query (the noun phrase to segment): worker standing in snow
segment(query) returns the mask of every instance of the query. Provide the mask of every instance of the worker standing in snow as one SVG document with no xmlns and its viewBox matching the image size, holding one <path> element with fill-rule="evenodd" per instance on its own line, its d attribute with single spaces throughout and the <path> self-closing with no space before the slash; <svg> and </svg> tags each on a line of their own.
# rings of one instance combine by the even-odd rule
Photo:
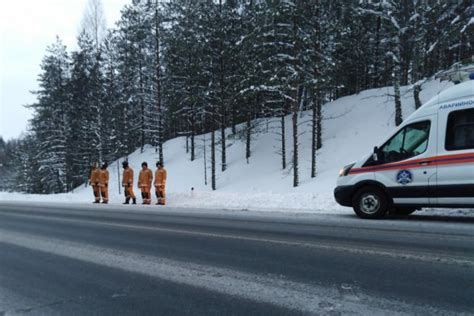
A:
<svg viewBox="0 0 474 316">
<path fill-rule="evenodd" d="M 167 173 L 163 166 L 164 165 L 160 162 L 156 162 L 157 169 L 155 172 L 155 178 L 154 182 L 156 197 L 157 197 L 157 201 L 156 205 L 164 205 L 166 204 L 165 193 L 165 187 L 166 183 Z"/>
<path fill-rule="evenodd" d="M 133 204 L 136 204 L 136 199 L 135 195 L 133 191 L 133 169 L 129 167 L 128 161 L 124 161 L 122 164 L 124 170 L 123 173 L 123 177 L 122 184 L 124 188 L 124 191 L 126 199 L 124 203 L 122 204 L 129 204 L 131 198 L 133 202 Z"/>
<path fill-rule="evenodd" d="M 148 167 L 147 162 L 143 162 L 142 165 L 142 169 L 140 172 L 138 180 L 138 187 L 140 188 L 142 196 L 143 202 L 142 204 L 151 204 L 151 185 L 153 177 L 153 173 L 152 172 Z"/>
<path fill-rule="evenodd" d="M 109 172 L 107 169 L 108 165 L 105 161 L 100 169 L 99 178 L 100 193 L 102 200 L 103 205 L 108 203 L 108 188 L 109 176 Z"/>
<path fill-rule="evenodd" d="M 91 185 L 93 189 L 93 192 L 95 199 L 94 203 L 100 203 L 100 194 L 99 177 L 100 171 L 98 167 L 98 163 L 94 162 L 92 166 L 90 175 L 89 180 L 89 185 Z"/>
</svg>

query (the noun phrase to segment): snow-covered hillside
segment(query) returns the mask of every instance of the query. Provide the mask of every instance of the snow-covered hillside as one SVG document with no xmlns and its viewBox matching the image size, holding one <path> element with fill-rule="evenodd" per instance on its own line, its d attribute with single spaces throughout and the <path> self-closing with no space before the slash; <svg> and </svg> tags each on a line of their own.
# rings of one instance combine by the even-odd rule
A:
<svg viewBox="0 0 474 316">
<path fill-rule="evenodd" d="M 324 105 L 323 138 L 323 147 L 318 153 L 317 178 L 310 178 L 311 148 L 310 113 L 302 113 L 300 119 L 301 125 L 300 150 L 300 186 L 293 189 L 291 169 L 281 170 L 281 158 L 277 153 L 280 143 L 277 133 L 279 125 L 279 120 L 260 121 L 252 145 L 252 156 L 248 165 L 245 158 L 245 139 L 232 138 L 229 130 L 228 169 L 224 172 L 217 171 L 217 191 L 213 192 L 209 185 L 204 185 L 204 138 L 210 139 L 209 135 L 202 135 L 197 138 L 198 147 L 196 160 L 191 162 L 186 152 L 184 137 L 174 139 L 167 142 L 164 147 L 165 167 L 168 172 L 167 190 L 168 194 L 168 204 L 172 206 L 188 206 L 208 208 L 251 209 L 267 209 L 274 208 L 290 210 L 311 211 L 350 212 L 347 208 L 338 207 L 333 198 L 333 190 L 335 186 L 339 169 L 343 166 L 371 151 L 374 145 L 379 145 L 394 130 L 394 104 L 391 87 L 363 91 L 356 95 L 344 97 Z M 147 147 L 143 154 L 138 150 L 129 156 L 129 162 L 137 175 L 143 161 L 154 167 L 157 157 L 154 148 Z M 86 202 L 93 201 L 91 187 L 79 187 L 73 193 L 53 196 L 56 200 Z M 421 93 L 421 99 L 424 103 L 433 96 L 452 85 L 452 83 L 432 80 L 426 82 Z M 121 160 L 111 164 L 109 168 L 111 177 L 110 184 L 111 203 L 122 203 L 124 198 L 118 193 L 118 172 L 117 164 L 121 165 Z M 402 87 L 403 114 L 405 118 L 414 111 L 414 101 L 411 86 Z M 291 157 L 291 137 L 287 137 L 288 161 Z M 291 135 L 291 117 L 287 117 L 287 135 Z M 53 197 L 28 197 L 22 198 L 35 199 L 50 199 Z"/>
</svg>

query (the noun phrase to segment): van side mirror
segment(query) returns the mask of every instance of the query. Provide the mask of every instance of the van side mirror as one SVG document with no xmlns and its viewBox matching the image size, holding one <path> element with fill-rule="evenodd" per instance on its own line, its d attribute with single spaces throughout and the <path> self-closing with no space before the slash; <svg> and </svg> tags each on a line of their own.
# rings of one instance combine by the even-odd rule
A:
<svg viewBox="0 0 474 316">
<path fill-rule="evenodd" d="M 373 161 L 378 162 L 379 160 L 379 148 L 376 146 L 375 145 L 374 150 L 372 156 Z"/>
</svg>

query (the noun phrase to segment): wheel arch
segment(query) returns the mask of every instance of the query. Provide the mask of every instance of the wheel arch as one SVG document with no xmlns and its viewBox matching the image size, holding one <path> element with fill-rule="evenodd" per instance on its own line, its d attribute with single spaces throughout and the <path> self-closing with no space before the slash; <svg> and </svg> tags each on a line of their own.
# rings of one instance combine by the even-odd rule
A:
<svg viewBox="0 0 474 316">
<path fill-rule="evenodd" d="M 374 180 L 365 180 L 356 184 L 352 193 L 351 200 L 353 200 L 356 195 L 362 188 L 371 186 L 376 187 L 382 190 L 385 194 L 390 205 L 391 206 L 395 205 L 394 204 L 392 196 L 390 195 L 388 190 L 386 186 L 379 182 Z"/>
</svg>

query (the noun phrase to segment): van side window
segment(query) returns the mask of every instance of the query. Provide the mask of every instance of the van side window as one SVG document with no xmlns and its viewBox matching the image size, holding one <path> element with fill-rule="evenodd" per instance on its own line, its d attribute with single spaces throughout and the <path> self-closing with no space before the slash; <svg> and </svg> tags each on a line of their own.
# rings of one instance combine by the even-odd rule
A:
<svg viewBox="0 0 474 316">
<path fill-rule="evenodd" d="M 380 163 L 390 163 L 405 160 L 420 155 L 426 151 L 428 144 L 430 129 L 430 121 L 423 121 L 408 125 L 402 129 L 380 148 Z"/>
<path fill-rule="evenodd" d="M 454 111 L 448 115 L 448 119 L 446 135 L 445 148 L 449 151 L 470 149 L 474 149 L 474 109 L 469 109 L 465 110 Z"/>
</svg>

